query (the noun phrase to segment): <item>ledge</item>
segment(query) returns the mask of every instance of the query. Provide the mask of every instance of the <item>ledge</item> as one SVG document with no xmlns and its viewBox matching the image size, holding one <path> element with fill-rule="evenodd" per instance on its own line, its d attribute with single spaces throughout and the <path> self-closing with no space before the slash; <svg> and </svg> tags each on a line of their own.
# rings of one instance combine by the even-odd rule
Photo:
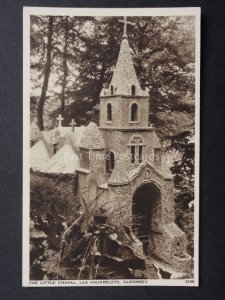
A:
<svg viewBox="0 0 225 300">
<path fill-rule="evenodd" d="M 140 124 L 140 122 L 138 121 L 129 121 L 129 124 Z"/>
<path fill-rule="evenodd" d="M 112 95 L 110 94 L 108 95 L 100 95 L 100 99 L 103 98 L 114 98 L 118 97 L 121 98 L 127 98 L 131 99 L 140 98 L 138 99 L 143 98 L 145 99 L 149 98 L 149 95 L 133 95 L 135 96 L 131 95 L 124 95 L 116 94 Z"/>
<path fill-rule="evenodd" d="M 146 131 L 153 132 L 154 130 L 154 128 L 148 127 L 99 127 L 100 130 L 107 130 L 111 131 L 115 130 L 126 131 Z"/>
<path fill-rule="evenodd" d="M 108 190 L 108 182 L 105 182 L 105 183 L 97 186 L 99 189 Z"/>
<path fill-rule="evenodd" d="M 91 173 L 91 171 L 87 169 L 81 168 L 77 168 L 76 171 L 80 173 L 89 174 Z"/>
</svg>

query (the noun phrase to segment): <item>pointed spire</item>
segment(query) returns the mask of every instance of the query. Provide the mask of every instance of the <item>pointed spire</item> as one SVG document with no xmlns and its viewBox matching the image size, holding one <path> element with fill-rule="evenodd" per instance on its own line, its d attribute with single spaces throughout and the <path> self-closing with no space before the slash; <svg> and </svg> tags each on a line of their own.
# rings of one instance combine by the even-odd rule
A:
<svg viewBox="0 0 225 300">
<path fill-rule="evenodd" d="M 108 89 L 102 91 L 101 96 L 119 95 L 130 96 L 148 96 L 148 90 L 142 90 L 135 71 L 133 63 L 127 36 L 125 33 L 123 37 L 120 48 L 120 50 L 117 62 L 112 79 L 110 85 Z"/>
</svg>

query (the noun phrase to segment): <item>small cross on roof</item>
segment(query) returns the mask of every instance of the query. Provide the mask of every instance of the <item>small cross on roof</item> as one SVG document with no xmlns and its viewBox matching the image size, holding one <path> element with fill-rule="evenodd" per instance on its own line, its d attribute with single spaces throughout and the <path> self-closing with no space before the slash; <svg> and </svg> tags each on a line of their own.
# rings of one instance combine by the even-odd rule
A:
<svg viewBox="0 0 225 300">
<path fill-rule="evenodd" d="M 59 122 L 58 126 L 61 127 L 62 127 L 62 122 L 64 119 L 61 115 L 60 113 L 57 119 Z"/>
<path fill-rule="evenodd" d="M 74 128 L 76 124 L 75 120 L 73 119 L 75 118 L 72 119 L 70 124 L 72 128 L 72 132 L 74 132 Z"/>
</svg>

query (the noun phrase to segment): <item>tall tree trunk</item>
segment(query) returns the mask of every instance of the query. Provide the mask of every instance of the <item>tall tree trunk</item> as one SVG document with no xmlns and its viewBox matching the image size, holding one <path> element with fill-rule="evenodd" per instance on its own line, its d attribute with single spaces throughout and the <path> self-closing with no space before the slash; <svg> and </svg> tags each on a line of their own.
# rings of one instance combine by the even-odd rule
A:
<svg viewBox="0 0 225 300">
<path fill-rule="evenodd" d="M 62 86 L 60 98 L 61 98 L 61 112 L 63 112 L 65 107 L 65 95 L 66 81 L 68 72 L 67 63 L 67 55 L 68 37 L 68 30 L 69 32 L 68 23 L 68 16 L 67 18 L 66 16 L 64 25 L 65 31 L 65 41 L 63 55 L 63 71 Z"/>
<path fill-rule="evenodd" d="M 95 94 L 94 92 L 93 100 L 91 104 L 93 105 L 91 106 L 95 106 L 98 103 L 101 91 L 103 87 L 105 73 L 106 71 L 106 63 L 104 62 L 102 66 L 99 78 L 97 82 L 96 81 L 97 88 Z"/>
<path fill-rule="evenodd" d="M 39 101 L 37 114 L 38 116 L 38 125 L 40 130 L 44 130 L 43 121 L 43 111 L 44 105 L 46 98 L 46 91 L 47 93 L 49 79 L 51 67 L 51 58 L 52 46 L 53 26 L 53 16 L 49 16 L 48 27 L 48 32 L 47 47 L 46 62 L 44 74 L 44 79 L 42 87 L 41 96 Z"/>
</svg>

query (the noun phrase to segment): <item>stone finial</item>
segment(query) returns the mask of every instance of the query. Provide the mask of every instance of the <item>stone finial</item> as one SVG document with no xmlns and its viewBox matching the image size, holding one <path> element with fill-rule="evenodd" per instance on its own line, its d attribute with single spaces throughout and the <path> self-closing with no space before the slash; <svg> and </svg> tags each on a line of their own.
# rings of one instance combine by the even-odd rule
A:
<svg viewBox="0 0 225 300">
<path fill-rule="evenodd" d="M 150 129 L 153 129 L 154 128 L 153 124 L 149 121 L 149 125 Z"/>
</svg>

